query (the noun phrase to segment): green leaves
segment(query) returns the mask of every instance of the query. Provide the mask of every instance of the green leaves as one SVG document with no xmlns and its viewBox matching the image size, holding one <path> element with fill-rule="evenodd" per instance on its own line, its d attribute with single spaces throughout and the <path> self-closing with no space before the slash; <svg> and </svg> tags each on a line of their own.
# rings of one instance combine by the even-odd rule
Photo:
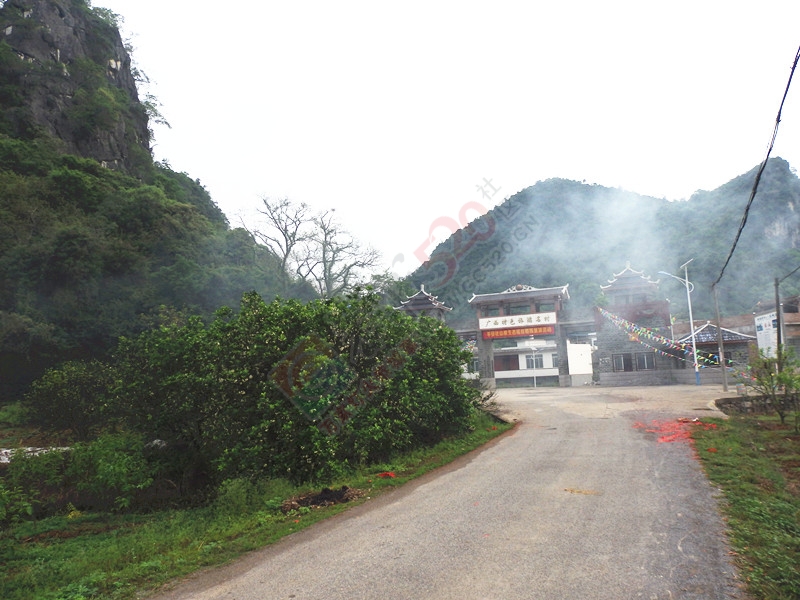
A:
<svg viewBox="0 0 800 600">
<path fill-rule="evenodd" d="M 0 324 L 0 399 L 18 400 L 17 392 L 52 365 L 75 358 L 107 358 L 119 335 L 134 336 L 142 330 L 141 317 L 162 305 L 188 309 L 209 319 L 220 306 L 236 306 L 245 291 L 255 290 L 269 299 L 283 289 L 283 279 L 275 259 L 244 230 L 230 230 L 224 216 L 199 183 L 164 166 L 152 166 L 148 184 L 102 166 L 94 160 L 59 154 L 44 140 L 22 141 L 0 136 L 0 296 L 0 321 L 4 313 L 30 322 L 26 329 L 51 332 L 34 351 L 19 340 L 6 337 Z M 297 286 L 287 291 L 310 297 L 308 289 Z"/>
<path fill-rule="evenodd" d="M 477 394 L 460 375 L 464 355 L 453 331 L 430 319 L 413 320 L 389 308 L 379 306 L 379 298 L 370 294 L 306 303 L 277 300 L 267 304 L 257 294 L 246 294 L 238 314 L 223 310 L 209 326 L 196 318 L 170 322 L 121 343 L 115 364 L 118 384 L 115 396 L 116 410 L 129 425 L 147 437 L 190 446 L 202 462 L 211 466 L 218 480 L 257 475 L 286 478 L 295 482 L 329 478 L 345 465 L 388 460 L 396 453 L 465 431 Z M 335 425 L 321 428 L 322 417 Z"/>
<path fill-rule="evenodd" d="M 109 421 L 108 401 L 113 380 L 113 373 L 107 365 L 98 361 L 72 361 L 47 371 L 40 379 L 36 381 L 25 398 L 24 406 L 32 423 L 49 431 L 66 433 L 76 440 L 86 440 Z"/>
<path fill-rule="evenodd" d="M 763 352 L 749 362 L 748 371 L 751 378 L 746 384 L 761 396 L 768 410 L 774 410 L 779 416 L 783 424 L 788 413 L 794 410 L 797 416 L 800 417 L 800 362 L 796 357 L 792 347 L 780 346 L 775 357 L 766 356 Z M 795 423 L 797 429 L 798 418 Z"/>
</svg>

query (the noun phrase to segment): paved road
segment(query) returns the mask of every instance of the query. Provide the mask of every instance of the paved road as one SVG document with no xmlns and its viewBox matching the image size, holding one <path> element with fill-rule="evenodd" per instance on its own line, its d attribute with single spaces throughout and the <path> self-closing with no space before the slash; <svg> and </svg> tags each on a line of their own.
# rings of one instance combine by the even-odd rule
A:
<svg viewBox="0 0 800 600">
<path fill-rule="evenodd" d="M 677 417 L 701 417 L 716 413 L 707 404 L 720 390 L 701 386 L 671 386 L 667 388 L 593 388 L 504 390 L 499 401 L 522 421 L 513 433 L 446 468 L 253 554 L 231 566 L 207 572 L 160 596 L 159 600 L 266 599 L 330 600 L 567 599 L 616 600 L 642 598 L 649 600 L 742 598 L 730 560 L 716 503 L 717 493 L 707 482 L 687 442 L 659 443 L 653 421 L 673 423 Z"/>
</svg>

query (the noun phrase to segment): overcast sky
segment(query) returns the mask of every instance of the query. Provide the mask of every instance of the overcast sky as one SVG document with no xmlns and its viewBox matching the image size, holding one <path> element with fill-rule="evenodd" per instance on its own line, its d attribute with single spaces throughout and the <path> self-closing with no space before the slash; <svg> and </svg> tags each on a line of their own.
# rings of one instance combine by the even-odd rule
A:
<svg viewBox="0 0 800 600">
<path fill-rule="evenodd" d="M 154 157 L 200 180 L 234 226 L 243 218 L 252 226 L 261 197 L 287 197 L 320 210 L 332 208 L 356 238 L 382 251 L 385 266 L 402 275 L 421 264 L 415 256 L 431 235 L 440 240 L 451 233 L 443 224 L 468 218 L 542 179 L 563 177 L 675 200 L 688 198 L 698 189 L 714 189 L 762 162 L 800 40 L 800 3 L 796 0 L 647 2 L 642 0 L 499 2 L 307 2 L 171 0 L 94 0 L 93 6 L 109 8 L 123 18 L 122 33 L 134 48 L 133 61 L 152 81 L 145 93 L 155 94 L 171 129 L 155 125 Z M 787 98 L 773 155 L 800 166 L 800 73 Z"/>
</svg>

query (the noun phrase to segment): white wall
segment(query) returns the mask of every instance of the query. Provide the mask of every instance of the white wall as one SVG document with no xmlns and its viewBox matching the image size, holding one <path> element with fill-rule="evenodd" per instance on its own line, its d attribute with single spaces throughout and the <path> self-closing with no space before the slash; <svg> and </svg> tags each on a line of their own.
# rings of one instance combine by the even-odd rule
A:
<svg viewBox="0 0 800 600">
<path fill-rule="evenodd" d="M 589 344 L 572 344 L 567 339 L 567 351 L 569 366 L 569 375 L 592 375 L 592 346 Z"/>
</svg>

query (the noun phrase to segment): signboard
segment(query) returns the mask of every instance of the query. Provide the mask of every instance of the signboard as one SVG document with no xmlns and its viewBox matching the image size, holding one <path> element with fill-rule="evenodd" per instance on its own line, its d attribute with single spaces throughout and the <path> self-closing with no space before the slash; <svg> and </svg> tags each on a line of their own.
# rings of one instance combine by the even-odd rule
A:
<svg viewBox="0 0 800 600">
<path fill-rule="evenodd" d="M 538 325 L 534 326 L 509 328 L 495 329 L 487 329 L 482 332 L 483 339 L 497 339 L 515 337 L 543 336 L 555 334 L 555 325 Z"/>
<path fill-rule="evenodd" d="M 505 329 L 511 327 L 535 326 L 540 325 L 556 325 L 556 312 L 545 312 L 540 313 L 517 315 L 495 317 L 479 318 L 479 330 Z"/>
<path fill-rule="evenodd" d="M 768 357 L 775 357 L 777 345 L 777 313 L 775 311 L 765 314 L 756 316 L 755 321 L 757 344 L 760 352 L 763 352 Z"/>
</svg>

